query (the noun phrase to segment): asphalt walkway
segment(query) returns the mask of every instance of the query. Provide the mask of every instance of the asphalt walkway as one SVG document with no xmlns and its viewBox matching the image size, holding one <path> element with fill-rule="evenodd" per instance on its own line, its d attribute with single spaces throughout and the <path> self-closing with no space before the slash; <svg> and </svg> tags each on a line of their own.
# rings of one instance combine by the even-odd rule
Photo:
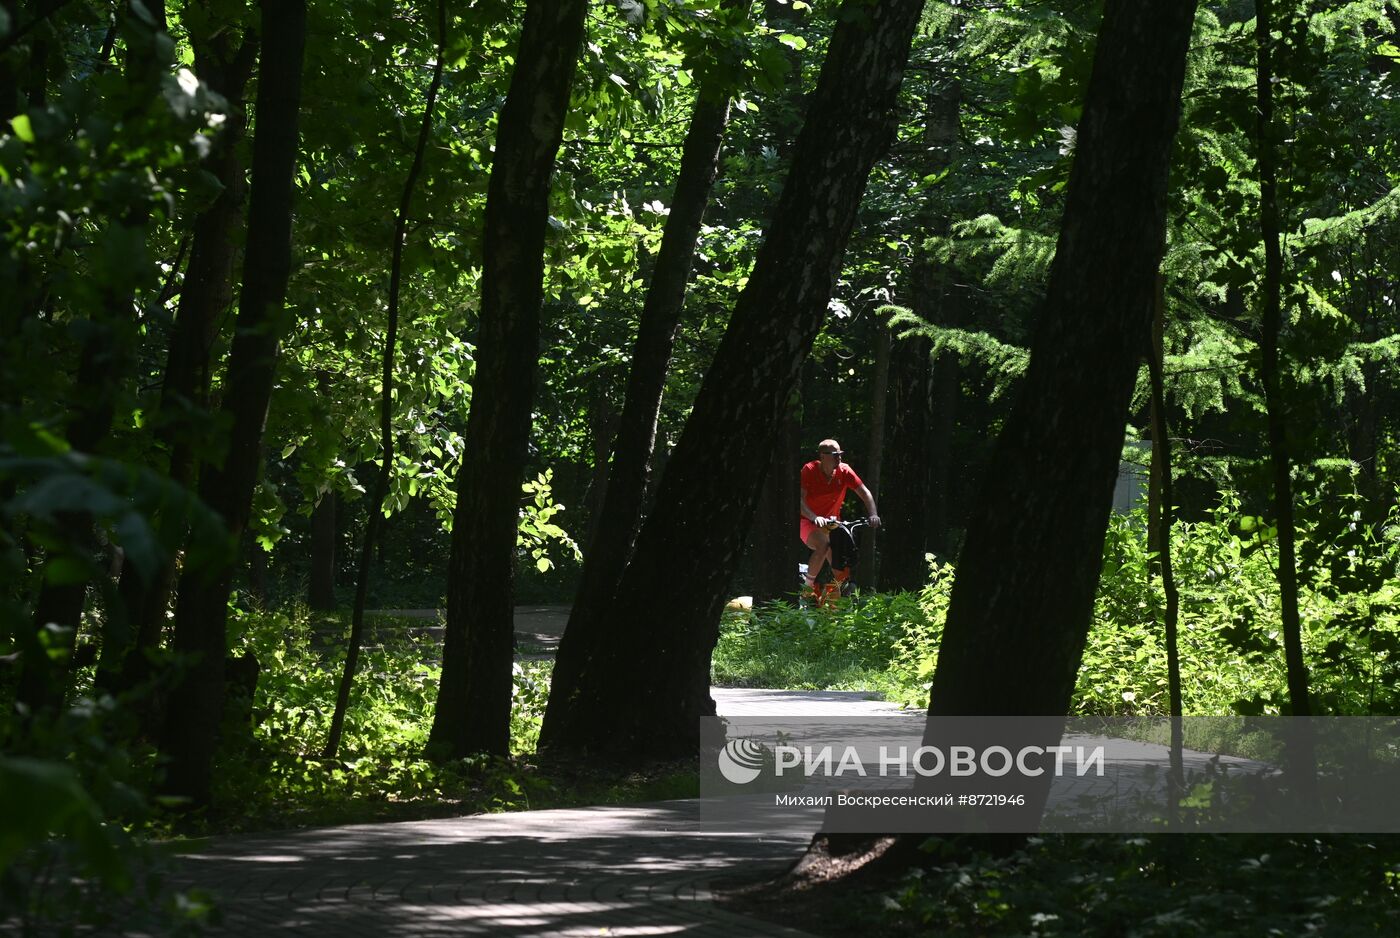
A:
<svg viewBox="0 0 1400 938">
<path fill-rule="evenodd" d="M 262 932 L 353 938 L 388 935 L 614 936 L 675 935 L 720 938 L 800 938 L 805 933 L 726 912 L 710 902 L 710 883 L 717 878 L 781 871 L 803 853 L 811 834 L 714 833 L 700 828 L 697 802 L 691 801 L 510 813 L 424 821 L 351 826 L 221 838 L 181 857 L 173 879 L 182 888 L 198 887 L 215 895 L 223 914 L 222 933 L 244 935 Z M 888 713 L 897 709 L 857 693 L 714 690 L 720 713 Z"/>
<path fill-rule="evenodd" d="M 180 888 L 196 887 L 215 895 L 223 916 L 222 934 L 251 935 L 261 932 L 353 938 L 386 935 L 614 936 L 677 935 L 740 938 L 802 937 L 803 932 L 729 913 L 710 901 L 713 880 L 778 872 L 799 858 L 824 815 L 816 808 L 790 829 L 761 834 L 719 831 L 701 824 L 698 800 L 511 813 L 422 821 L 352 826 L 219 838 L 181 856 L 172 878 Z M 916 738 L 924 717 L 859 693 L 714 689 L 719 714 L 740 722 L 747 717 L 860 717 L 908 724 Z M 1086 793 L 1078 783 L 1051 799 L 1069 801 Z M 1157 760 L 1162 748 L 1131 744 Z M 1189 753 L 1187 766 L 1210 757 Z M 1138 784 L 1125 777 L 1098 784 Z"/>
</svg>

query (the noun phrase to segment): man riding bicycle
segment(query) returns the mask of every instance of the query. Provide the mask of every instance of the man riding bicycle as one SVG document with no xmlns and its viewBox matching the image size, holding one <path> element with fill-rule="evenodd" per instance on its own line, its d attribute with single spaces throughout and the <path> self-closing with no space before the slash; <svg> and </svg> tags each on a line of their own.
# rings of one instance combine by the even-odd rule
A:
<svg viewBox="0 0 1400 938">
<path fill-rule="evenodd" d="M 853 490 L 865 505 L 871 528 L 879 528 L 880 521 L 874 497 L 853 469 L 842 461 L 843 453 L 838 442 L 832 438 L 818 443 L 818 458 L 803 465 L 800 476 L 801 494 L 800 504 L 799 535 L 804 545 L 812 550 L 805 581 L 807 588 L 814 591 L 817 577 L 822 567 L 831 557 L 831 542 L 827 526 L 839 520 L 842 505 L 848 490 Z M 832 568 L 839 583 L 849 576 L 849 569 L 838 571 Z"/>
</svg>

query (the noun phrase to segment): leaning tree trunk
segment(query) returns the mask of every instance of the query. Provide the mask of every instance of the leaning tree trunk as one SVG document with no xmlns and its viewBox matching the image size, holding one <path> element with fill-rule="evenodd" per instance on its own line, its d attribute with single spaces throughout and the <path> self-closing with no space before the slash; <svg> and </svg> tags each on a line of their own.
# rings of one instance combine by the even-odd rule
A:
<svg viewBox="0 0 1400 938">
<path fill-rule="evenodd" d="M 708 85 L 699 91 L 683 146 L 677 183 L 633 348 L 626 395 L 612 449 L 612 459 L 600 513 L 586 555 L 579 586 L 552 675 L 550 701 L 560 701 L 547 708 L 541 734 L 542 745 L 547 745 L 557 720 L 557 710 L 573 695 L 581 662 L 597 631 L 608 622 L 613 595 L 631 552 L 641 518 L 664 387 L 704 213 L 717 172 L 730 105 L 728 88 Z"/>
<path fill-rule="evenodd" d="M 781 419 L 771 445 L 771 456 L 760 485 L 760 495 L 752 528 L 753 569 L 755 578 L 753 600 L 754 605 L 784 599 L 793 600 L 800 584 L 797 572 L 804 550 L 799 539 L 797 522 L 801 493 L 799 476 L 803 450 L 800 431 L 800 401 L 794 400 Z"/>
<path fill-rule="evenodd" d="M 474 383 L 452 532 L 442 679 L 429 744 L 432 751 L 453 759 L 476 751 L 507 754 L 513 685 L 513 587 L 518 515 L 531 416 L 543 292 L 544 244 L 551 176 L 560 142 L 587 9 L 585 0 L 528 0 L 509 93 L 501 110 L 486 208 L 480 320 Z"/>
<path fill-rule="evenodd" d="M 337 755 L 363 638 L 363 627 L 367 601 L 369 575 L 374 547 L 384 520 L 384 502 L 388 493 L 394 456 L 394 441 L 392 424 L 394 392 L 394 368 L 398 328 L 403 256 L 410 206 L 432 132 L 434 111 L 443 73 L 447 35 L 447 0 L 436 0 L 436 45 L 432 77 L 426 93 L 423 116 L 412 162 L 404 184 L 395 221 L 391 257 L 385 342 L 382 358 L 381 380 L 380 433 L 381 462 L 368 505 L 368 520 L 359 558 L 347 651 L 323 758 L 333 760 Z"/>
<path fill-rule="evenodd" d="M 735 570 L 758 496 L 757 483 L 771 454 L 772 440 L 802 365 L 821 326 L 871 165 L 890 143 L 895 126 L 895 103 L 921 4 L 900 0 L 869 3 L 848 0 L 838 21 L 787 180 L 747 286 L 739 298 L 718 353 L 706 377 L 610 611 L 614 626 L 601 634 L 581 670 L 577 693 L 557 703 L 560 718 L 550 745 L 570 750 L 606 750 L 629 762 L 697 753 L 700 716 L 714 711 L 709 694 L 709 664 L 725 590 Z M 685 564 L 684 588 L 677 588 L 676 564 Z"/>
<path fill-rule="evenodd" d="M 1155 276 L 1163 248 L 1168 168 L 1179 116 L 1182 83 L 1195 3 L 1138 4 L 1132 0 L 1109 0 L 1105 7 L 1081 121 L 1057 250 L 1023 385 L 1000 435 L 967 530 L 930 697 L 930 717 L 969 715 L 1060 715 L 1067 714 L 1090 622 L 1130 398 L 1151 325 Z"/>
<path fill-rule="evenodd" d="M 223 710 L 227 606 L 240 543 L 251 514 L 252 497 L 260 467 L 262 435 L 274 379 L 280 339 L 286 327 L 284 304 L 290 270 L 293 184 L 297 158 L 301 77 L 306 31 L 306 0 L 262 0 L 260 61 L 247 244 L 238 312 L 221 410 L 231 423 L 228 449 L 222 464 L 206 464 L 200 470 L 199 495 L 225 522 L 230 540 L 226 554 L 208 569 L 186 569 L 179 579 L 173 648 L 185 663 L 181 677 L 171 690 L 161 749 L 171 759 L 164 790 L 189 797 L 197 804 L 208 803 L 212 765 Z"/>
</svg>

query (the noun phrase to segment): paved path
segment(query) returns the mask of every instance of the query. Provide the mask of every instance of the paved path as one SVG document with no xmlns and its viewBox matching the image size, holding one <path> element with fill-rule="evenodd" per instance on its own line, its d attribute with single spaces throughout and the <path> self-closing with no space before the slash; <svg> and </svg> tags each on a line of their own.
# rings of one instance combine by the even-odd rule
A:
<svg viewBox="0 0 1400 938">
<path fill-rule="evenodd" d="M 757 839 L 752 836 L 695 832 L 694 802 L 501 814 L 453 819 L 321 829 L 273 835 L 221 839 L 214 847 L 186 856 L 180 880 L 219 892 L 227 934 L 265 932 L 346 937 L 393 935 L 595 936 L 599 935 L 798 936 L 802 933 L 732 915 L 709 902 L 708 880 L 742 871 L 779 870 L 803 852 L 806 837 Z"/>
<path fill-rule="evenodd" d="M 697 800 L 638 805 L 524 812 L 219 838 L 184 853 L 172 878 L 181 888 L 196 886 L 216 894 L 224 917 L 223 934 L 250 935 L 265 932 L 346 937 L 391 935 L 607 936 L 684 935 L 700 938 L 802 938 L 802 932 L 728 913 L 710 902 L 710 883 L 717 878 L 778 872 L 800 856 L 824 814 L 817 808 L 790 830 L 763 834 L 719 832 L 700 824 Z M 730 718 L 861 716 L 908 726 L 916 736 L 923 717 L 859 693 L 715 689 L 719 713 Z M 1145 758 L 1160 758 L 1161 747 L 1139 746 Z"/>
<path fill-rule="evenodd" d="M 514 628 L 517 647 L 521 658 L 553 656 L 567 623 L 570 605 L 535 605 L 515 606 L 514 615 Z M 412 634 L 417 640 L 430 639 L 432 644 L 441 645 L 445 609 L 378 609 L 365 611 L 366 620 L 370 628 L 370 641 L 381 640 L 384 634 L 394 632 Z"/>
<path fill-rule="evenodd" d="M 184 855 L 174 879 L 184 887 L 196 886 L 218 894 L 228 935 L 264 932 L 345 937 L 393 935 L 599 936 L 684 935 L 699 938 L 801 938 L 804 933 L 728 913 L 710 902 L 709 883 L 715 878 L 783 869 L 801 855 L 811 837 L 809 832 L 759 836 L 749 833 L 716 833 L 700 829 L 697 801 L 677 801 L 658 804 L 525 812 L 221 838 Z M 859 693 L 715 690 L 720 713 L 872 713 L 897 709 Z"/>
</svg>

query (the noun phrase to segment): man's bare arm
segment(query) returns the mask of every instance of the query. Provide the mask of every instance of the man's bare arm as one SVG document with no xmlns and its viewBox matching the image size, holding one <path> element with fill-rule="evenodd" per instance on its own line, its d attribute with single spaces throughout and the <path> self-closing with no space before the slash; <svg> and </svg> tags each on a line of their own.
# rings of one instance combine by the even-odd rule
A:
<svg viewBox="0 0 1400 938">
<path fill-rule="evenodd" d="M 865 505 L 870 521 L 872 527 L 877 529 L 880 525 L 880 519 L 874 497 L 866 485 L 862 484 L 856 489 L 856 493 Z"/>
</svg>

